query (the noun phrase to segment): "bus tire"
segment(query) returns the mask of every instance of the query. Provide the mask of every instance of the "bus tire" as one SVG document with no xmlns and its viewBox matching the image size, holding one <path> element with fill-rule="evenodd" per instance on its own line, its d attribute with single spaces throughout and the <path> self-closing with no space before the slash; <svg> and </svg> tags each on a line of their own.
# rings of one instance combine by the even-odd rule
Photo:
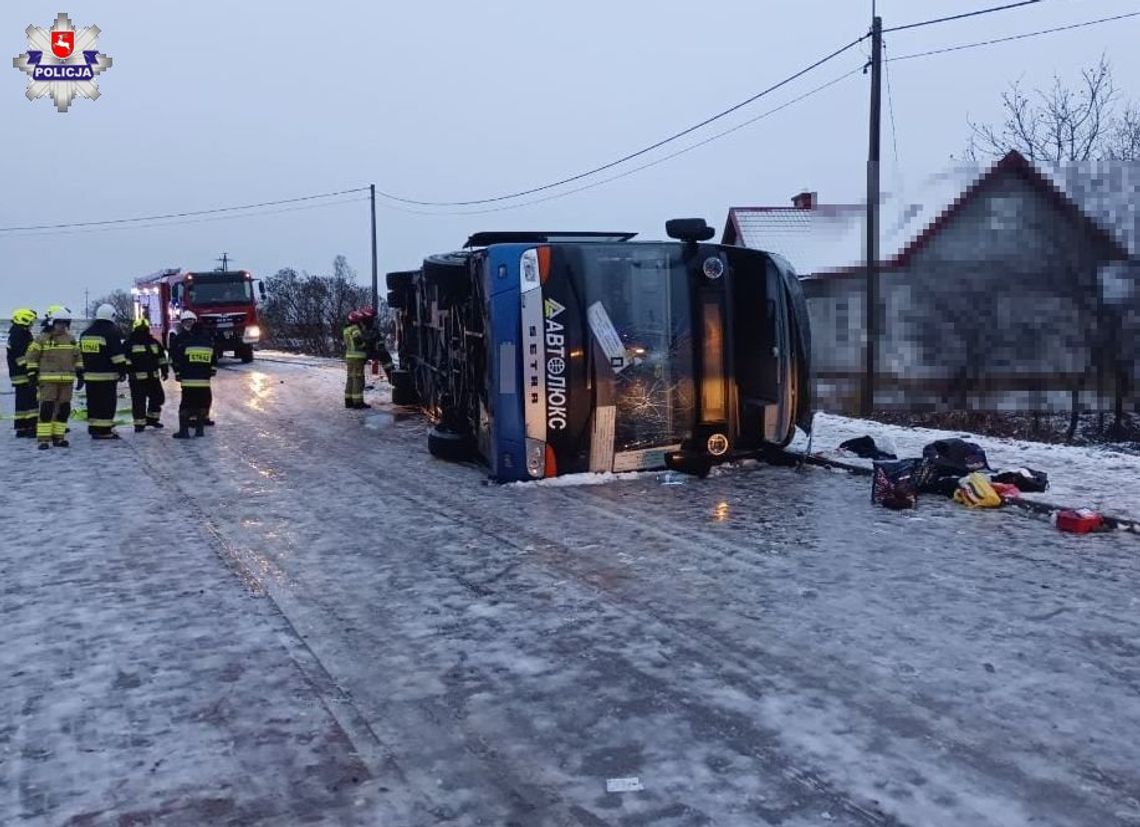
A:
<svg viewBox="0 0 1140 827">
<path fill-rule="evenodd" d="M 468 271 L 468 256 L 460 253 L 450 253 L 429 256 L 423 260 L 423 275 L 425 284 L 436 287 L 441 298 L 450 303 L 463 299 L 469 294 L 471 288 Z"/>
<path fill-rule="evenodd" d="M 386 275 L 386 284 L 389 291 L 398 292 L 404 291 L 412 287 L 414 273 L 411 271 L 402 271 L 400 272 L 391 272 Z"/>
<path fill-rule="evenodd" d="M 392 392 L 392 403 L 396 405 L 415 405 L 420 401 L 414 386 L 414 379 L 410 370 L 395 370 L 391 378 Z"/>
<path fill-rule="evenodd" d="M 241 346 L 237 350 L 237 354 L 243 364 L 247 364 L 252 362 L 254 358 L 254 351 L 252 345 L 246 344 Z"/>
<path fill-rule="evenodd" d="M 429 431 L 428 442 L 429 453 L 434 457 L 451 462 L 464 462 L 473 459 L 473 449 L 469 438 L 466 434 L 437 427 Z"/>
</svg>

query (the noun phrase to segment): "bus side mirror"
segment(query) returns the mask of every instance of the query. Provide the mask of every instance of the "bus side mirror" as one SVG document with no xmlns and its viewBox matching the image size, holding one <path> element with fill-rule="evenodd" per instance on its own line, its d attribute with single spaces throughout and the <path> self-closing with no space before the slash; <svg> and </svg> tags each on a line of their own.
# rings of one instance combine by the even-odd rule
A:
<svg viewBox="0 0 1140 827">
<path fill-rule="evenodd" d="M 710 240 L 715 234 L 715 229 L 707 225 L 703 218 L 687 218 L 685 219 L 674 219 L 666 221 L 666 232 L 669 237 L 674 239 L 693 243 Z"/>
</svg>

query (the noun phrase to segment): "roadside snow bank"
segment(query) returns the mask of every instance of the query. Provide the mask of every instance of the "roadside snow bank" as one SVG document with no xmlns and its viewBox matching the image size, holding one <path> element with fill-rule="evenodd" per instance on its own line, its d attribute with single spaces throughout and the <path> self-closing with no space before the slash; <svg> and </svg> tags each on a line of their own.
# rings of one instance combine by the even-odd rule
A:
<svg viewBox="0 0 1140 827">
<path fill-rule="evenodd" d="M 523 488 L 546 487 L 570 487 L 600 485 L 626 480 L 632 480 L 667 473 L 663 471 L 648 471 L 644 472 L 587 472 L 571 474 L 532 481 L 522 481 L 507 483 L 503 487 L 519 487 Z"/>
<path fill-rule="evenodd" d="M 1082 447 L 1048 444 L 984 436 L 963 432 L 906 427 L 821 413 L 816 415 L 811 450 L 815 456 L 871 467 L 872 461 L 838 450 L 839 444 L 850 438 L 870 435 L 881 448 L 896 454 L 900 458 L 921 456 L 923 447 L 934 440 L 955 436 L 975 442 L 985 449 L 990 466 L 997 471 L 1027 467 L 1046 472 L 1049 476 L 1049 490 L 1039 494 L 1024 493 L 1023 498 L 1076 508 L 1087 507 L 1108 515 L 1135 519 L 1140 518 L 1140 458 L 1098 447 Z M 790 452 L 803 452 L 807 446 L 807 436 L 798 432 L 796 439 L 789 447 Z"/>
</svg>

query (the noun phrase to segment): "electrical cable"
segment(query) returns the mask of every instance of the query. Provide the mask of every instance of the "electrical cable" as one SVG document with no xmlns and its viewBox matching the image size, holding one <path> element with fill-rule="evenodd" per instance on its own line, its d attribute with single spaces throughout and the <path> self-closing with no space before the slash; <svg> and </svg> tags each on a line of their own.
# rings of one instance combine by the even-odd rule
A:
<svg viewBox="0 0 1140 827">
<path fill-rule="evenodd" d="M 592 176 L 644 155 L 694 132 L 747 106 L 775 91 L 853 48 L 870 36 L 866 34 L 821 58 L 793 74 L 738 103 L 697 123 L 641 149 L 586 171 L 542 185 L 493 197 L 451 201 L 434 201 L 413 199 L 378 190 L 377 194 L 390 201 L 418 206 L 452 207 L 459 206 L 473 206 L 510 200 L 548 190 Z"/>
<path fill-rule="evenodd" d="M 386 208 L 412 214 L 431 216 L 466 215 L 480 215 L 516 209 L 558 199 L 612 182 L 658 165 L 729 135 L 755 123 L 825 90 L 852 76 L 863 72 L 864 68 L 859 66 L 772 109 L 768 110 L 745 121 L 659 158 L 611 176 L 568 190 L 518 203 L 474 210 L 431 211 L 410 209 L 401 205 L 383 204 Z"/>
<path fill-rule="evenodd" d="M 64 228 L 49 228 L 11 232 L 7 237 L 14 238 L 83 234 L 140 229 L 152 229 L 257 217 L 309 210 L 370 201 L 368 197 L 355 197 L 317 203 L 309 203 L 275 209 L 222 215 L 213 215 L 182 220 L 170 220 L 96 226 L 84 226 Z"/>
<path fill-rule="evenodd" d="M 27 231 L 64 229 L 135 223 L 247 210 L 265 207 L 304 202 L 367 191 L 369 187 L 359 187 L 351 189 L 258 203 L 165 214 L 93 221 L 64 223 L 45 225 L 35 225 L 19 227 L 1 227 L 0 233 L 22 232 Z"/>
<path fill-rule="evenodd" d="M 1040 3 L 1043 0 L 1023 0 L 1017 2 L 1000 6 L 983 9 L 956 15 L 922 21 L 884 29 L 883 34 L 907 30 L 947 22 L 959 20 Z"/>
<path fill-rule="evenodd" d="M 898 56 L 890 59 L 892 62 L 948 53 L 973 48 L 1004 43 L 1058 32 L 1071 30 L 1098 24 L 1135 17 L 1140 17 L 1139 11 L 1052 28 L 955 46 Z"/>
</svg>

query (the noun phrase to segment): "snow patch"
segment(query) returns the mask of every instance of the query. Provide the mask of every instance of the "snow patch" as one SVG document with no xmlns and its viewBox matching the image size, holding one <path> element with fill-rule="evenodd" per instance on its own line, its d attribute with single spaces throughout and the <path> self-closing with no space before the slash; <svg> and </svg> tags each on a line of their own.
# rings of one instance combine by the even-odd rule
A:
<svg viewBox="0 0 1140 827">
<path fill-rule="evenodd" d="M 642 472 L 588 472 L 576 474 L 571 474 L 539 480 L 507 483 L 503 487 L 521 487 L 525 488 L 542 487 L 572 487 L 609 484 L 614 482 L 634 480 L 653 476 L 661 472 Z"/>
</svg>

